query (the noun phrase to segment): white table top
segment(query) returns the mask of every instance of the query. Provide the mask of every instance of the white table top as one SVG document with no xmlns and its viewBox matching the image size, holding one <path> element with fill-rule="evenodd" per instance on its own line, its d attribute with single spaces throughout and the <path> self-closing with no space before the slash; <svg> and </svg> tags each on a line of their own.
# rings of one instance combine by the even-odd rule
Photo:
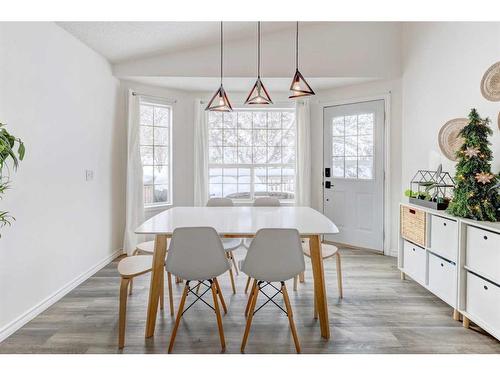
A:
<svg viewBox="0 0 500 375">
<path fill-rule="evenodd" d="M 222 235 L 254 235 L 260 228 L 296 228 L 301 235 L 311 235 L 334 234 L 339 232 L 335 224 L 320 212 L 308 207 L 174 207 L 152 217 L 136 229 L 136 234 L 172 234 L 175 228 L 184 227 L 197 227 L 204 226 L 214 227 L 217 232 Z"/>
</svg>

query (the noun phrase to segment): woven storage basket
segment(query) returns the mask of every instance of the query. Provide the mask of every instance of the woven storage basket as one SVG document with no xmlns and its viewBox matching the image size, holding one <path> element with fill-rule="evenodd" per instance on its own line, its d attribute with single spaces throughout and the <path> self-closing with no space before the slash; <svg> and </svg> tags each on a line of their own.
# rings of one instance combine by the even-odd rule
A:
<svg viewBox="0 0 500 375">
<path fill-rule="evenodd" d="M 405 206 L 401 206 L 401 236 L 406 239 L 410 241 L 423 247 L 425 247 L 426 243 L 426 215 L 424 211 L 419 210 L 412 207 Z"/>
</svg>

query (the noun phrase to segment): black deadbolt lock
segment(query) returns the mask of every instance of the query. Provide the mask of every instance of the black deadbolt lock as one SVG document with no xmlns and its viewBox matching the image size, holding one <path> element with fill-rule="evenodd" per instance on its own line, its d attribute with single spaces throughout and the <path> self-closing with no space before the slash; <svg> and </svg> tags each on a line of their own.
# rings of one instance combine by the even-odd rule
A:
<svg viewBox="0 0 500 375">
<path fill-rule="evenodd" d="M 329 177 L 331 176 L 330 172 L 330 168 L 325 168 L 325 177 Z"/>
</svg>

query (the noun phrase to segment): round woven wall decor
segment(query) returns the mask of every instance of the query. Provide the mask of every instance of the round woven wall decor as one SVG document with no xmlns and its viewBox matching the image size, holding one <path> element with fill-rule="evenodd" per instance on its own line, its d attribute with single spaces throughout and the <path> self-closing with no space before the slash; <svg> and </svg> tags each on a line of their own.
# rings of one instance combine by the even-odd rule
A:
<svg viewBox="0 0 500 375">
<path fill-rule="evenodd" d="M 449 160 L 456 161 L 456 152 L 459 150 L 463 143 L 463 138 L 458 136 L 459 132 L 468 124 L 468 119 L 464 118 L 457 118 L 449 121 L 445 123 L 442 127 L 439 132 L 438 138 L 439 146 L 442 152 Z"/>
<path fill-rule="evenodd" d="M 497 62 L 490 67 L 485 73 L 482 79 L 481 84 L 481 90 L 483 97 L 490 101 L 500 101 L 500 62 Z"/>
</svg>

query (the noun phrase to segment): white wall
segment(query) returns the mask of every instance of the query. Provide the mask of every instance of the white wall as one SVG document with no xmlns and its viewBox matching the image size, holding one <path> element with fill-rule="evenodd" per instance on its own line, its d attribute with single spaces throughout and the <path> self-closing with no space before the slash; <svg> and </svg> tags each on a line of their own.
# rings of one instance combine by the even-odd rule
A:
<svg viewBox="0 0 500 375">
<path fill-rule="evenodd" d="M 405 189 L 413 175 L 419 169 L 436 168 L 439 163 L 443 163 L 443 168 L 454 176 L 455 163 L 442 156 L 438 144 L 438 132 L 442 125 L 450 119 L 467 116 L 471 108 L 476 108 L 481 116 L 491 118 L 494 135 L 491 139 L 494 155 L 493 171 L 498 172 L 500 168 L 500 135 L 497 122 L 500 106 L 498 102 L 490 102 L 483 98 L 480 91 L 480 82 L 485 71 L 494 63 L 500 60 L 500 23 L 408 23 L 404 29 L 403 101 L 402 166 L 402 179 Z"/>
<path fill-rule="evenodd" d="M 80 276 L 109 260 L 122 245 L 124 222 L 124 183 L 126 134 L 118 104 L 119 81 L 112 76 L 109 64 L 101 57 L 53 23 L 0 23 L 0 120 L 8 123 L 8 129 L 26 142 L 27 156 L 13 176 L 12 187 L 1 202 L 1 208 L 10 211 L 17 219 L 11 228 L 3 228 L 0 243 L 0 340 L 24 322 L 50 302 L 50 297 L 56 298 L 61 295 L 56 293 Z M 84 169 L 94 169 L 94 180 L 86 183 Z"/>
<path fill-rule="evenodd" d="M 391 223 L 390 224 L 390 231 L 389 254 L 395 256 L 397 252 L 398 215 L 401 186 L 401 92 L 401 80 L 383 80 L 318 92 L 317 96 L 311 101 L 311 108 L 312 168 L 312 201 L 313 207 L 321 211 L 323 206 L 322 185 L 323 151 L 323 105 L 338 102 L 350 101 L 354 102 L 375 96 L 386 95 L 390 92 L 390 168 L 390 194 L 389 198 Z"/>
<path fill-rule="evenodd" d="M 172 206 L 193 206 L 194 184 L 194 173 L 193 169 L 194 161 L 194 99 L 197 97 L 195 93 L 184 91 L 152 86 L 129 81 L 121 80 L 121 95 L 126 103 L 127 92 L 130 89 L 142 94 L 155 96 L 174 100 L 177 102 L 173 105 L 172 152 L 173 199 Z M 150 209 L 146 211 L 146 219 L 166 208 L 160 208 L 154 209 Z M 126 105 L 121 109 L 126 112 Z"/>
</svg>

